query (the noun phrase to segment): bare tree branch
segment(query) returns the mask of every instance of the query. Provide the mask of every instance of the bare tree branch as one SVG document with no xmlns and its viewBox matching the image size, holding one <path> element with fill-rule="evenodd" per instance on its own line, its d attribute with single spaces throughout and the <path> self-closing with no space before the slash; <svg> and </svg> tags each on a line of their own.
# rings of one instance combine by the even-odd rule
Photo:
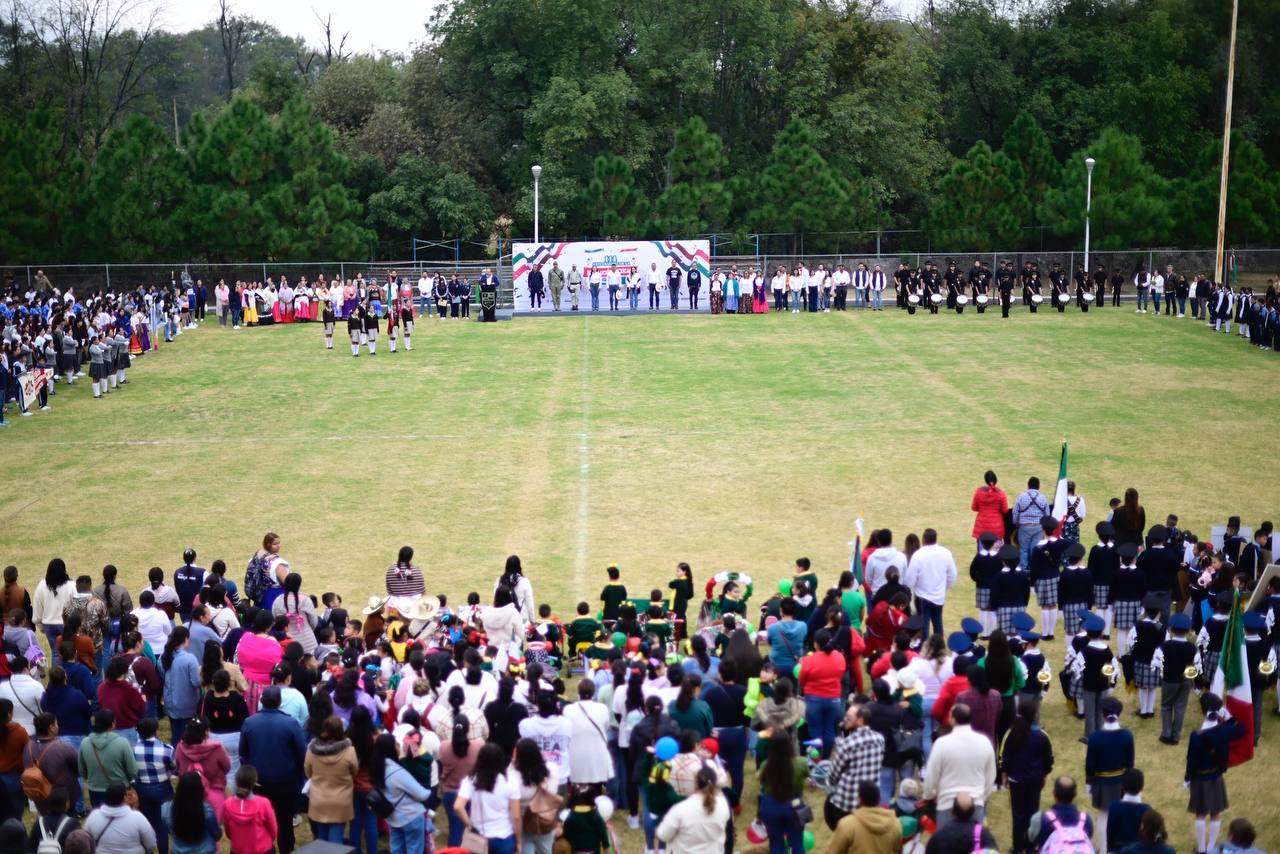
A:
<svg viewBox="0 0 1280 854">
<path fill-rule="evenodd" d="M 226 88 L 226 97 L 229 102 L 236 87 L 235 72 L 241 51 L 249 39 L 245 20 L 231 12 L 230 0 L 219 0 L 219 17 L 217 22 L 223 53 Z"/>
<path fill-rule="evenodd" d="M 334 40 L 334 32 L 332 22 L 332 12 L 323 17 L 313 9 L 313 13 L 320 24 L 324 35 L 325 47 L 325 68 L 331 67 L 335 63 L 344 61 L 350 56 L 350 52 L 344 50 L 349 37 L 350 33 L 343 33 L 335 47 Z"/>
</svg>

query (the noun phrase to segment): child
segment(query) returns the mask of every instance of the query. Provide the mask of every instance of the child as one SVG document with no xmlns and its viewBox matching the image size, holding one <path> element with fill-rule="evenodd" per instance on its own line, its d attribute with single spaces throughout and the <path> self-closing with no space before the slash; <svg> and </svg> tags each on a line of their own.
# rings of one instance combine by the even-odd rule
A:
<svg viewBox="0 0 1280 854">
<path fill-rule="evenodd" d="M 1000 630 L 1008 636 L 1016 632 L 1015 619 L 1019 614 L 1024 613 L 1030 598 L 1030 574 L 1019 570 L 1020 553 L 1018 547 L 1007 543 L 996 553 L 1002 565 L 1000 572 L 992 582 L 992 605 L 996 614 Z"/>
<path fill-rule="evenodd" d="M 234 794 L 222 803 L 220 819 L 229 840 L 231 849 L 239 854 L 268 854 L 274 850 L 278 829 L 275 814 L 270 801 L 252 793 L 258 782 L 258 775 L 253 765 L 242 765 L 236 773 Z"/>
<path fill-rule="evenodd" d="M 816 606 L 812 588 L 804 581 L 796 579 L 793 583 L 793 598 L 796 603 L 796 611 L 794 616 L 797 621 L 807 624 Z M 735 594 L 737 586 L 736 582 L 727 582 L 722 600 L 722 614 L 724 609 L 723 601 L 730 596 L 731 586 Z M 737 612 L 745 614 L 745 605 Z"/>
<path fill-rule="evenodd" d="M 1118 851 L 1129 845 L 1138 841 L 1138 831 L 1142 816 L 1150 809 L 1149 805 L 1142 802 L 1141 793 L 1145 784 L 1144 774 L 1140 769 L 1130 768 L 1122 778 L 1122 798 L 1112 801 L 1107 812 L 1108 819 L 1104 836 L 1106 841 L 1106 851 Z"/>
<path fill-rule="evenodd" d="M 1054 639 L 1059 613 L 1059 585 L 1062 556 L 1068 544 L 1056 535 L 1058 521 L 1052 516 L 1045 515 L 1041 520 L 1041 528 L 1045 536 L 1032 550 L 1028 567 L 1035 590 L 1037 603 L 1041 610 L 1042 636 L 1047 642 Z"/>
<path fill-rule="evenodd" d="M 664 649 L 672 637 L 672 628 L 666 619 L 660 605 L 651 605 L 647 612 L 647 619 L 644 626 L 645 633 L 656 636 Z"/>
<path fill-rule="evenodd" d="M 1111 583 L 1115 573 L 1119 566 L 1119 556 L 1115 546 L 1115 531 L 1110 522 L 1099 522 L 1095 529 L 1100 542 L 1091 548 L 1086 565 L 1092 580 L 1094 609 L 1105 619 L 1104 635 L 1109 636 L 1113 618 L 1110 591 Z"/>
<path fill-rule="evenodd" d="M 553 666 L 557 667 L 564 654 L 563 645 L 565 633 L 558 620 L 553 617 L 551 606 L 545 603 L 539 606 L 539 618 L 537 623 L 533 626 L 531 639 L 542 642 L 546 645 L 552 659 Z M 578 607 L 580 615 L 587 603 L 581 602 Z"/>
<path fill-rule="evenodd" d="M 674 579 L 668 583 L 668 588 L 674 591 L 672 602 L 672 611 L 677 622 L 677 629 L 686 628 L 680 635 L 687 636 L 687 608 L 694 594 L 694 585 L 690 565 L 685 562 L 680 562 L 677 567 Z"/>
<path fill-rule="evenodd" d="M 321 601 L 325 607 L 318 621 L 321 624 L 326 624 L 332 627 L 336 636 L 341 635 L 345 630 L 348 614 L 343 605 L 343 601 L 340 595 L 334 592 L 326 592 L 322 594 Z"/>
<path fill-rule="evenodd" d="M 1203 666 L 1203 672 L 1207 678 L 1211 679 L 1216 670 L 1224 643 L 1229 617 L 1234 604 L 1233 593 L 1229 590 L 1220 592 L 1214 600 L 1214 612 L 1201 629 L 1197 639 L 1197 646 Z"/>
<path fill-rule="evenodd" d="M 1020 637 L 1023 647 L 1019 655 L 1026 671 L 1026 678 L 1020 693 L 1023 702 L 1031 701 L 1038 707 L 1035 720 L 1039 721 L 1039 706 L 1051 683 L 1052 676 L 1046 656 L 1039 648 L 1040 634 L 1032 630 L 1026 630 L 1021 633 Z"/>
<path fill-rule="evenodd" d="M 334 630 L 332 626 L 324 626 L 317 629 L 315 633 L 317 642 L 317 647 L 315 653 L 316 660 L 323 661 L 329 653 L 338 651 L 338 647 L 336 643 L 335 634 Z"/>
<path fill-rule="evenodd" d="M 1124 543 L 1117 547 L 1120 564 L 1113 577 L 1110 593 L 1114 616 L 1114 627 L 1117 638 L 1117 653 L 1121 658 L 1127 653 L 1129 630 L 1133 627 L 1141 613 L 1141 604 L 1146 588 L 1145 576 L 1136 566 L 1137 545 L 1133 543 Z"/>
<path fill-rule="evenodd" d="M 603 629 L 601 623 L 589 615 L 590 605 L 585 601 L 580 601 L 576 607 L 577 617 L 567 626 L 567 632 L 569 648 L 575 655 L 581 645 L 589 645 L 595 641 Z"/>
<path fill-rule="evenodd" d="M 1122 500 L 1118 497 L 1112 497 L 1109 501 L 1109 511 L 1105 521 L 1112 523 L 1115 511 L 1122 505 Z"/>
<path fill-rule="evenodd" d="M 606 570 L 609 580 L 599 596 L 603 603 L 602 617 L 605 625 L 610 626 L 619 619 L 619 608 L 627 599 L 627 589 L 620 579 L 620 569 L 615 565 L 609 565 Z"/>
<path fill-rule="evenodd" d="M 793 584 L 800 582 L 804 582 L 807 588 L 811 592 L 818 590 L 818 578 L 816 573 L 811 570 L 811 562 L 809 558 L 805 557 L 800 557 L 795 562 L 795 567 L 793 573 Z"/>
<path fill-rule="evenodd" d="M 1085 554 L 1084 546 L 1076 541 L 1069 544 L 1065 551 L 1068 566 L 1061 574 L 1058 584 L 1058 597 L 1063 614 L 1065 631 L 1069 635 L 1073 635 L 1078 631 L 1080 620 L 1079 612 L 1092 609 L 1093 603 L 1093 580 L 1091 574 L 1081 563 Z"/>
<path fill-rule="evenodd" d="M 576 854 L 598 854 L 610 848 L 609 832 L 604 820 L 596 808 L 596 800 L 593 796 L 591 787 L 574 792 L 570 800 L 571 808 L 563 823 L 562 838 L 568 841 L 570 850 Z"/>
<path fill-rule="evenodd" d="M 1262 854 L 1261 850 L 1254 847 L 1256 832 L 1251 822 L 1243 818 L 1236 818 L 1230 824 L 1228 830 L 1229 841 L 1218 846 L 1214 850 L 1214 854 Z"/>
<path fill-rule="evenodd" d="M 1198 651 L 1187 635 L 1193 623 L 1186 614 L 1173 614 L 1169 622 L 1169 637 L 1157 647 L 1152 657 L 1151 666 L 1161 677 L 1161 704 L 1162 730 L 1159 742 L 1169 745 L 1175 745 L 1179 742 L 1187 704 L 1192 690 L 1193 679 L 1186 676 L 1188 667 L 1200 672 L 1200 660 Z"/>
<path fill-rule="evenodd" d="M 1165 627 L 1161 617 L 1161 603 L 1159 599 L 1148 599 L 1144 604 L 1144 615 L 1129 632 L 1128 645 L 1132 654 L 1133 668 L 1133 681 L 1137 685 L 1139 700 L 1138 717 L 1144 719 L 1154 718 L 1156 691 L 1161 681 L 1160 673 L 1153 665 L 1155 652 L 1165 637 Z"/>
<path fill-rule="evenodd" d="M 996 535 L 991 532 L 983 532 L 979 539 L 979 549 L 971 561 L 969 575 L 975 586 L 975 604 L 979 611 L 982 638 L 988 636 L 998 625 L 997 614 L 992 601 L 992 590 L 995 581 L 1001 570 L 1001 562 L 999 558 Z"/>
</svg>

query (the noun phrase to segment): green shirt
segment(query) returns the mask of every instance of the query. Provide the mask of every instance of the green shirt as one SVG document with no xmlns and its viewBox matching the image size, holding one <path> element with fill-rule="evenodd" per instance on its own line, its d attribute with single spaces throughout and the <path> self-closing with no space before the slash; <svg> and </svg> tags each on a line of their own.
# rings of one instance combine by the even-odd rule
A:
<svg viewBox="0 0 1280 854">
<path fill-rule="evenodd" d="M 841 607 L 848 617 L 853 628 L 861 631 L 863 627 L 863 618 L 866 608 L 866 598 L 864 593 L 856 588 L 841 592 Z"/>
<path fill-rule="evenodd" d="M 809 593 L 815 596 L 815 598 L 820 598 L 818 587 L 818 576 L 813 571 L 793 576 L 793 595 L 795 595 L 794 588 L 794 584 L 801 581 L 805 582 Z"/>
<path fill-rule="evenodd" d="M 81 743 L 78 760 L 80 776 L 91 791 L 105 792 L 112 781 L 130 784 L 137 775 L 137 765 L 132 745 L 122 736 L 114 732 L 89 734 Z"/>
<path fill-rule="evenodd" d="M 644 630 L 646 634 L 654 634 L 659 640 L 665 644 L 672 636 L 672 626 L 664 619 L 650 619 L 645 623 Z"/>
<path fill-rule="evenodd" d="M 672 700 L 667 710 L 669 715 L 682 731 L 687 729 L 698 733 L 699 739 L 709 738 L 714 727 L 712 713 L 709 705 L 701 699 L 694 699 L 686 710 L 682 711 L 677 707 L 677 701 Z"/>
<path fill-rule="evenodd" d="M 746 612 L 746 603 L 741 600 L 734 600 L 722 596 L 720 600 L 720 605 L 721 615 L 728 614 L 736 614 L 745 616 Z"/>
<path fill-rule="evenodd" d="M 601 623 L 587 615 L 575 619 L 567 626 L 567 634 L 571 652 L 575 651 L 578 643 L 594 643 L 602 629 Z"/>
<path fill-rule="evenodd" d="M 563 823 L 563 837 L 569 841 L 572 852 L 591 852 L 595 854 L 609 848 L 609 840 L 607 828 L 601 816 L 593 807 L 574 807 Z"/>
<path fill-rule="evenodd" d="M 625 585 L 620 582 L 610 582 L 603 589 L 600 597 L 604 604 L 603 615 L 605 620 L 617 620 L 620 605 L 627 600 L 627 593 Z"/>
</svg>

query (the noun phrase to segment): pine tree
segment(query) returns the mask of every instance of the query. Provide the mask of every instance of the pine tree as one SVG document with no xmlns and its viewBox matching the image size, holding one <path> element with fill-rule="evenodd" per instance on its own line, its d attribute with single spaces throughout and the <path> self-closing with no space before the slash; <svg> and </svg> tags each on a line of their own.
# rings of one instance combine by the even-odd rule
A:
<svg viewBox="0 0 1280 854">
<path fill-rule="evenodd" d="M 941 182 L 938 201 L 932 206 L 925 226 L 934 243 L 953 249 L 1000 249 L 1015 246 L 1029 207 L 1024 190 L 1024 178 L 1021 166 L 1002 152 L 993 152 L 986 142 L 979 141 L 973 145 L 964 159 L 957 161 Z"/>
<path fill-rule="evenodd" d="M 1048 136 L 1029 112 L 1024 111 L 1019 113 L 1004 135 L 1000 151 L 1021 167 L 1023 178 L 1023 191 L 1028 204 L 1028 214 L 1032 223 L 1039 224 L 1043 221 L 1041 215 L 1047 193 L 1050 189 L 1058 186 L 1061 180 L 1062 168 L 1053 153 L 1053 149 Z"/>
<path fill-rule="evenodd" d="M 48 259 L 66 258 L 64 243 L 67 225 L 75 220 L 73 188 L 83 172 L 83 162 L 76 156 L 67 159 L 62 156 L 62 135 L 57 120 L 49 111 L 39 110 L 30 113 L 22 123 L 0 119 L 0 227 L 0 259 L 7 263 L 47 263 Z M 80 257 L 80 252 L 71 252 L 72 257 Z"/>
<path fill-rule="evenodd" d="M 1228 245 L 1267 242 L 1280 234 L 1280 176 L 1268 168 L 1260 148 L 1237 130 L 1232 133 L 1227 204 L 1226 237 Z M 1212 246 L 1216 240 L 1222 148 L 1220 139 L 1215 138 L 1207 141 L 1199 151 L 1188 175 L 1176 183 L 1177 208 L 1182 240 L 1191 245 Z"/>
<path fill-rule="evenodd" d="M 732 195 L 721 175 L 725 162 L 722 141 L 717 134 L 710 132 L 703 118 L 695 116 L 676 132 L 673 146 L 668 155 L 668 164 L 673 183 L 658 199 L 655 206 L 656 225 L 669 237 L 689 236 L 719 230 L 725 222 L 732 202 Z"/>
<path fill-rule="evenodd" d="M 593 177 L 587 189 L 588 200 L 600 224 L 600 236 L 608 238 L 625 238 L 645 236 L 649 229 L 649 217 L 650 205 L 642 192 L 635 187 L 635 179 L 631 168 L 623 158 L 615 155 L 601 155 L 596 158 L 593 168 Z"/>
<path fill-rule="evenodd" d="M 817 150 L 815 133 L 811 127 L 800 119 L 791 121 L 776 139 L 756 188 L 757 206 L 749 217 L 758 230 L 791 234 L 793 243 L 797 235 L 848 226 L 850 213 L 850 185 L 839 177 Z"/>
</svg>

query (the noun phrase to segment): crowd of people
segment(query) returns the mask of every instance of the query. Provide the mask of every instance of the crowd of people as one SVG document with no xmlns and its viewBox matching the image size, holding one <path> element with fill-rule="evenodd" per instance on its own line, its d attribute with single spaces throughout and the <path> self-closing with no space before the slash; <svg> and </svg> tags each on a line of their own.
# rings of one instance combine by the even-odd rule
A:
<svg viewBox="0 0 1280 854">
<path fill-rule="evenodd" d="M 1059 519 L 1033 478 L 1012 504 L 990 471 L 974 496 L 976 552 L 969 562 L 977 616 L 948 624 L 948 595 L 959 575 L 955 556 L 930 528 L 897 543 L 891 530 L 874 530 L 847 570 L 825 580 L 805 557 L 760 606 L 749 604 L 755 585 L 744 573 L 720 572 L 699 589 L 689 564 L 680 564 L 666 588 L 631 596 L 619 567 L 609 566 L 597 605 L 582 600 L 566 615 L 539 601 L 518 557 L 511 556 L 490 590 L 470 591 L 461 602 L 427 591 L 427 577 L 406 545 L 385 573 L 385 588 L 355 612 L 333 591 L 313 595 L 269 532 L 237 585 L 220 559 L 204 569 L 191 549 L 172 573 L 153 567 L 142 590 L 128 590 L 108 564 L 98 584 L 54 558 L 30 593 L 15 566 L 6 568 L 0 602 L 5 618 L 0 675 L 0 821 L 26 851 L 55 838 L 66 852 L 213 852 L 224 836 L 235 853 L 291 852 L 303 821 L 313 836 L 374 854 L 384 838 L 392 851 L 593 852 L 616 849 L 619 821 L 642 833 L 645 851 L 730 852 L 738 831 L 772 851 L 800 854 L 813 844 L 810 822 L 821 820 L 833 831 L 826 851 L 962 853 L 978 850 L 1171 852 L 1163 817 L 1142 800 L 1145 780 L 1135 743 L 1114 688 L 1122 679 L 1137 686 L 1137 718 L 1152 717 L 1160 693 L 1163 745 L 1178 745 L 1192 693 L 1200 714 L 1187 739 L 1184 782 L 1196 824 L 1193 851 L 1250 852 L 1255 830 L 1241 817 L 1222 830 L 1230 746 L 1246 730 L 1261 738 L 1262 693 L 1275 669 L 1280 579 L 1268 580 L 1262 608 L 1243 619 L 1257 715 L 1247 728 L 1208 690 L 1239 590 L 1258 584 L 1273 544 L 1268 522 L 1246 542 L 1234 517 L 1219 548 L 1169 523 L 1149 525 L 1135 489 L 1116 500 L 1088 552 L 1080 540 L 1088 508 L 1073 488 Z M 1050 648 L 1062 616 L 1065 640 L 1057 684 L 1083 731 L 1085 767 L 1063 774 L 1038 718 L 1054 682 Z M 998 829 L 985 819 L 988 804 L 1009 797 L 1011 826 Z M 820 820 L 805 795 L 825 790 Z M 1034 594 L 1040 613 L 1039 633 L 1027 609 Z M 748 762 L 759 785 L 747 793 Z"/>
</svg>

